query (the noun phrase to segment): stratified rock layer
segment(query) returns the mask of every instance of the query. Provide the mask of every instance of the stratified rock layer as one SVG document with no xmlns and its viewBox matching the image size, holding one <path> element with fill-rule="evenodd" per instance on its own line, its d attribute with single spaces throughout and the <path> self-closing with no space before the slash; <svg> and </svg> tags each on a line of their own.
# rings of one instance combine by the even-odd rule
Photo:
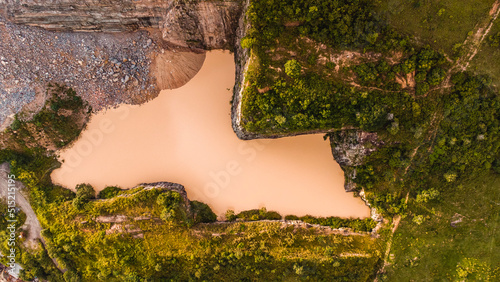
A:
<svg viewBox="0 0 500 282">
<path fill-rule="evenodd" d="M 163 39 L 175 45 L 186 47 L 192 47 L 204 49 L 233 49 L 234 44 L 235 34 L 242 9 L 241 4 L 235 1 L 201 1 L 201 2 L 181 4 L 176 5 L 171 9 L 167 13 L 162 26 Z"/>
<path fill-rule="evenodd" d="M 174 1 L 170 0 L 122 0 L 118 1 L 114 0 L 6 0 L 4 6 L 5 14 L 12 23 L 30 25 L 42 27 L 46 29 L 62 31 L 104 31 L 108 32 L 125 31 L 133 31 L 142 27 L 159 27 L 159 24 L 166 12 L 172 5 Z"/>
<path fill-rule="evenodd" d="M 234 36 L 242 9 L 241 1 L 185 1 L 163 0 L 63 0 L 6 0 L 0 7 L 5 17 L 14 23 L 41 27 L 46 29 L 60 31 L 90 31 L 119 32 L 134 31 L 141 28 L 150 28 L 161 29 L 163 36 L 166 41 L 178 46 L 203 49 L 218 49 L 222 48 L 231 49 L 234 44 Z"/>
</svg>

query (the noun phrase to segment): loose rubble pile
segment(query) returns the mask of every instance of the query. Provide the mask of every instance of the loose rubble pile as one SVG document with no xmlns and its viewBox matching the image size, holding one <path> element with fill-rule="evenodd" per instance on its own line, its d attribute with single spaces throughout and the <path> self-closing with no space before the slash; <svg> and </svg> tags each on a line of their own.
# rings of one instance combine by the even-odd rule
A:
<svg viewBox="0 0 500 282">
<path fill-rule="evenodd" d="M 73 88 L 81 96 L 96 110 L 121 103 L 141 103 L 156 96 L 159 92 L 156 86 L 156 79 L 150 73 L 151 55 L 163 50 L 149 36 L 146 31 L 142 31 L 130 33 L 75 33 L 53 32 L 33 27 L 14 25 L 0 17 L 0 125 L 4 122 L 6 118 L 18 112 L 26 104 L 32 101 L 37 91 L 42 91 L 47 83 L 61 83 Z"/>
</svg>

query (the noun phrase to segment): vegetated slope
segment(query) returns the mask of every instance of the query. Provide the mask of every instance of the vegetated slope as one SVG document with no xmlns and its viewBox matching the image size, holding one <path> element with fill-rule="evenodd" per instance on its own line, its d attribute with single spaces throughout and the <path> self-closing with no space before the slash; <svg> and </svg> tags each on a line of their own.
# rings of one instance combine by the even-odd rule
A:
<svg viewBox="0 0 500 282">
<path fill-rule="evenodd" d="M 46 101 L 40 110 L 36 113 L 31 113 L 23 112 L 15 116 L 14 120 L 10 127 L 0 134 L 0 141 L 3 149 L 7 149 L 17 151 L 33 150 L 37 148 L 43 148 L 47 150 L 54 151 L 65 146 L 78 137 L 85 126 L 90 116 L 91 108 L 88 104 L 71 89 L 63 86 L 49 84 L 46 91 Z"/>
<path fill-rule="evenodd" d="M 497 19 L 494 24 L 487 37 L 479 47 L 478 53 L 472 61 L 470 67 L 470 69 L 478 73 L 485 74 L 491 77 L 493 85 L 498 88 L 500 85 L 500 20 Z"/>
<path fill-rule="evenodd" d="M 71 201 L 47 204 L 41 218 L 45 228 L 42 235 L 46 238 L 48 255 L 57 259 L 59 265 L 69 270 L 64 275 L 65 280 L 81 278 L 85 281 L 122 281 L 130 279 L 172 279 L 178 281 L 197 279 L 232 281 L 243 279 L 259 279 L 263 280 L 298 279 L 312 276 L 365 281 L 373 274 L 372 270 L 379 259 L 376 241 L 369 236 L 346 236 L 338 234 L 320 234 L 314 228 L 306 229 L 269 222 L 236 223 L 189 226 L 197 222 L 210 222 L 215 220 L 215 216 L 208 206 L 197 202 L 189 208 L 185 206 L 182 198 L 178 192 L 159 187 L 147 188 L 140 186 L 130 190 L 126 190 L 112 198 L 104 200 L 85 199 L 83 205 L 76 205 L 79 195 Z M 36 275 L 42 268 L 27 261 L 26 278 Z M 57 216 L 62 211 L 66 216 Z"/>
<path fill-rule="evenodd" d="M 433 48 L 441 51 L 451 57 L 457 53 L 469 32 L 473 30 L 480 20 L 485 19 L 495 0 L 484 0 L 480 1 L 470 0 L 444 0 L 438 1 L 416 0 L 409 1 L 387 0 L 378 2 L 377 11 L 383 14 L 388 20 L 389 24 L 395 28 L 400 33 L 409 36 L 424 44 L 429 44 Z"/>
<path fill-rule="evenodd" d="M 500 276 L 500 247 L 497 243 L 500 225 L 500 175 L 491 173 L 475 179 L 458 184 L 448 191 L 429 201 L 422 195 L 409 203 L 408 216 L 404 219 L 394 238 L 392 255 L 390 261 L 393 265 L 388 269 L 388 273 L 384 277 L 391 281 L 403 281 L 413 279 L 417 277 L 421 280 L 472 281 L 497 281 Z"/>
<path fill-rule="evenodd" d="M 466 55 L 474 52 L 483 37 L 473 42 L 468 39 L 462 47 L 464 52 L 453 59 L 418 40 L 400 35 L 393 26 L 385 24 L 373 3 L 364 1 L 337 2 L 291 1 L 251 1 L 247 16 L 251 27 L 241 45 L 249 50 L 250 57 L 244 83 L 241 125 L 251 135 L 269 137 L 320 131 L 329 133 L 333 140 L 342 140 L 335 131 L 355 129 L 377 133 L 379 147 L 361 165 L 343 168 L 355 173 L 347 176 L 359 189 L 363 189 L 370 203 L 389 218 L 411 217 L 413 221 L 403 220 L 402 225 L 418 225 L 433 217 L 438 210 L 429 207 L 435 199 L 452 197 L 456 187 L 485 176 L 498 165 L 500 102 L 496 88 L 491 87 L 491 78 L 464 71 L 471 57 Z M 477 21 L 462 29 L 475 28 L 464 33 L 462 39 L 486 32 L 491 18 L 490 9 L 480 8 L 486 11 Z M 461 253 L 448 262 L 455 266 L 468 257 Z M 489 277 L 495 277 L 493 260 L 486 260 Z M 492 234 L 481 231 L 477 236 L 485 240 Z M 466 187 L 463 197 L 476 190 Z M 419 246 L 439 250 L 439 246 L 426 245 Z M 395 227 L 395 238 L 400 236 Z M 476 253 L 470 259 L 479 259 Z M 389 260 L 393 253 L 388 249 Z"/>
</svg>

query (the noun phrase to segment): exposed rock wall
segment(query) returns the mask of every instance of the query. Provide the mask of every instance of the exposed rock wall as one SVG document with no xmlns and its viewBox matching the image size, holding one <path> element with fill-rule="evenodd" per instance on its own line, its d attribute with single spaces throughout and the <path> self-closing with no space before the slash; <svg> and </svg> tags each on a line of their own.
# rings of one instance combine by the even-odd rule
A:
<svg viewBox="0 0 500 282">
<path fill-rule="evenodd" d="M 246 33 L 250 26 L 245 13 L 242 13 L 238 23 L 238 27 L 236 31 L 235 58 L 235 84 L 233 90 L 233 94 L 231 112 L 232 126 L 234 131 L 239 138 L 244 140 L 253 139 L 254 136 L 245 132 L 241 125 L 241 103 L 245 80 L 245 75 L 249 62 L 250 55 L 249 54 L 248 49 L 243 49 L 239 43 Z M 250 0 L 247 0 L 243 9 L 246 11 Z"/>
<path fill-rule="evenodd" d="M 363 164 L 366 157 L 375 151 L 384 144 L 383 141 L 378 140 L 378 137 L 376 133 L 371 133 L 358 130 L 344 130 L 330 134 L 330 140 L 332 151 L 334 158 L 344 171 L 345 181 L 344 187 L 347 192 L 351 192 L 357 189 L 355 182 L 357 174 L 356 167 Z"/>
<path fill-rule="evenodd" d="M 207 1 L 153 0 L 18 0 L 7 0 L 3 4 L 0 0 L 0 9 L 5 17 L 14 23 L 41 27 L 46 29 L 60 31 L 92 31 L 115 32 L 134 31 L 141 28 L 154 28 L 161 29 L 164 40 L 177 46 L 204 49 L 232 49 L 234 44 L 234 37 L 242 9 L 241 1 Z"/>
<path fill-rule="evenodd" d="M 363 164 L 364 158 L 376 150 L 383 142 L 379 141 L 376 133 L 371 133 L 358 130 L 345 130 L 330 134 L 330 139 L 333 155 L 336 161 L 342 166 L 357 166 Z"/>
<path fill-rule="evenodd" d="M 159 24 L 166 12 L 173 4 L 174 0 L 122 0 L 118 1 L 114 0 L 6 0 L 0 8 L 5 10 L 5 16 L 14 23 L 30 25 L 42 27 L 48 29 L 62 31 L 107 31 L 111 32 L 120 31 L 132 31 L 142 27 L 159 27 Z"/>
<path fill-rule="evenodd" d="M 242 9 L 242 5 L 237 1 L 200 1 L 202 2 L 181 3 L 174 5 L 167 13 L 164 19 L 161 27 L 163 35 L 163 39 L 178 46 L 205 49 L 233 49 L 235 41 L 235 35 Z"/>
</svg>

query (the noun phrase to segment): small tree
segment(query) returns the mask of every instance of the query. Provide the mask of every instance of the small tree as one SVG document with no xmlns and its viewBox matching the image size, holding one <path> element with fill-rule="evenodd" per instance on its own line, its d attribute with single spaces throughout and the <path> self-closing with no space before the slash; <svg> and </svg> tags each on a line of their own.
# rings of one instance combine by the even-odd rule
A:
<svg viewBox="0 0 500 282">
<path fill-rule="evenodd" d="M 76 196 L 73 200 L 73 206 L 77 209 L 81 209 L 90 199 L 94 199 L 95 197 L 95 191 L 93 187 L 89 184 L 85 184 L 81 183 L 83 184 L 78 184 L 76 187 Z"/>
<path fill-rule="evenodd" d="M 293 78 L 297 78 L 300 76 L 302 67 L 301 66 L 299 62 L 294 59 L 290 60 L 288 60 L 285 64 L 285 72 L 289 77 Z"/>
<path fill-rule="evenodd" d="M 193 213 L 194 219 L 194 223 L 205 223 L 214 222 L 217 220 L 217 216 L 211 209 L 207 204 L 197 201 L 191 201 L 191 205 Z"/>
<path fill-rule="evenodd" d="M 225 217 L 226 221 L 235 221 L 236 219 L 236 215 L 234 211 L 235 210 L 227 210 L 225 214 Z"/>
<path fill-rule="evenodd" d="M 429 73 L 427 76 L 427 79 L 428 81 L 431 86 L 435 86 L 442 82 L 444 79 L 446 75 L 446 73 L 443 69 L 439 68 L 433 68 Z"/>
<path fill-rule="evenodd" d="M 94 199 L 96 193 L 94 189 L 90 184 L 86 184 L 82 183 L 83 184 L 78 184 L 76 187 L 76 197 L 81 197 L 82 199 L 87 201 L 91 199 Z"/>
<path fill-rule="evenodd" d="M 448 172 L 444 174 L 444 178 L 445 178 L 447 182 L 454 182 L 456 180 L 457 176 L 457 174 L 453 172 Z"/>
<path fill-rule="evenodd" d="M 429 84 L 426 82 L 420 82 L 422 83 L 418 83 L 416 87 L 416 95 L 418 96 L 422 96 L 426 94 L 429 90 Z"/>
<path fill-rule="evenodd" d="M 116 196 L 120 193 L 121 189 L 119 187 L 113 186 L 109 186 L 99 192 L 98 197 L 101 199 L 108 199 L 112 198 Z"/>
<path fill-rule="evenodd" d="M 243 39 L 242 37 L 241 43 L 241 47 L 245 49 L 250 48 L 255 44 L 256 40 L 254 38 L 244 37 Z"/>
</svg>

